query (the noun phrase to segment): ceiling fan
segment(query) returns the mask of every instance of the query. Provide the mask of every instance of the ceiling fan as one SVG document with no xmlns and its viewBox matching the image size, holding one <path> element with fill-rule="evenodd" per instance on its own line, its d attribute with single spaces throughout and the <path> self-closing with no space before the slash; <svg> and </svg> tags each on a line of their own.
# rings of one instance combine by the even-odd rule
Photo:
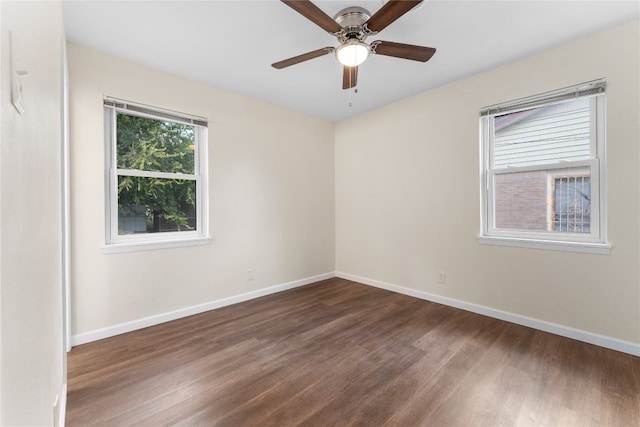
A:
<svg viewBox="0 0 640 427">
<path fill-rule="evenodd" d="M 343 89 L 350 89 L 357 85 L 358 66 L 366 60 L 370 54 L 376 54 L 424 62 L 428 61 L 436 52 L 435 48 L 392 42 L 376 40 L 369 44 L 365 43 L 365 38 L 377 34 L 424 0 L 389 0 L 373 15 L 364 8 L 355 6 L 346 8 L 337 13 L 334 20 L 309 0 L 280 0 L 284 3 L 332 35 L 336 36 L 340 44 L 337 48 L 331 47 L 325 47 L 280 61 L 272 64 L 273 68 L 280 69 L 335 52 L 336 57 L 343 66 Z"/>
</svg>

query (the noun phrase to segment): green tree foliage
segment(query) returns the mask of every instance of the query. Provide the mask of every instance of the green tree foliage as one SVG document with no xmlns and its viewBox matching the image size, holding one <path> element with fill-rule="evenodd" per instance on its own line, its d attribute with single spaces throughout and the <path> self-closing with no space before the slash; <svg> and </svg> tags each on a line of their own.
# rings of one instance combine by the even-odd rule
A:
<svg viewBox="0 0 640 427">
<path fill-rule="evenodd" d="M 117 168 L 122 169 L 174 173 L 194 174 L 194 155 L 195 133 L 193 126 L 117 113 Z M 190 180 L 120 175 L 118 185 L 118 202 L 121 215 L 144 206 L 149 220 L 148 232 L 160 231 L 161 218 L 174 224 L 177 230 L 190 229 L 188 214 L 195 212 L 196 194 L 195 181 Z"/>
</svg>

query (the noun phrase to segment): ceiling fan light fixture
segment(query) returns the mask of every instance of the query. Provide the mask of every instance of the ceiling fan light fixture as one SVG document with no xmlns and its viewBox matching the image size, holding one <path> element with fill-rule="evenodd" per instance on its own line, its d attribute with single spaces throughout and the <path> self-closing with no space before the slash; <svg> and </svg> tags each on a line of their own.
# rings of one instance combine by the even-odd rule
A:
<svg viewBox="0 0 640 427">
<path fill-rule="evenodd" d="M 339 62 L 346 66 L 352 67 L 362 64 L 368 57 L 371 51 L 368 45 L 358 40 L 353 40 L 343 44 L 337 48 L 335 54 Z"/>
</svg>

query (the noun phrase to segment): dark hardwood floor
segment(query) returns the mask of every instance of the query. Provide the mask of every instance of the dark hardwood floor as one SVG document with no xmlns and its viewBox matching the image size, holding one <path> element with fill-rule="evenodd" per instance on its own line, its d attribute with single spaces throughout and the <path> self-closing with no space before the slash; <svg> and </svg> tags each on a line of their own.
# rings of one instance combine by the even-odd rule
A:
<svg viewBox="0 0 640 427">
<path fill-rule="evenodd" d="M 77 347 L 68 354 L 67 426 L 352 426 L 640 426 L 640 358 L 494 319 L 336 278 Z"/>
</svg>

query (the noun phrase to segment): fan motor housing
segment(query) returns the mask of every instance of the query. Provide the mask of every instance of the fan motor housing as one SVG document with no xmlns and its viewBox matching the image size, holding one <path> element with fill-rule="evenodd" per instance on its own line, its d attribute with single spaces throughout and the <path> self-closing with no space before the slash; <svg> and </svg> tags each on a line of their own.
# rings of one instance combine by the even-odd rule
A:
<svg viewBox="0 0 640 427">
<path fill-rule="evenodd" d="M 340 42 L 344 42 L 353 39 L 357 39 L 362 41 L 368 36 L 363 29 L 363 24 L 368 21 L 372 14 L 367 10 L 361 7 L 354 6 L 343 9 L 335 15 L 334 19 L 343 29 L 343 33 L 337 36 Z"/>
</svg>

